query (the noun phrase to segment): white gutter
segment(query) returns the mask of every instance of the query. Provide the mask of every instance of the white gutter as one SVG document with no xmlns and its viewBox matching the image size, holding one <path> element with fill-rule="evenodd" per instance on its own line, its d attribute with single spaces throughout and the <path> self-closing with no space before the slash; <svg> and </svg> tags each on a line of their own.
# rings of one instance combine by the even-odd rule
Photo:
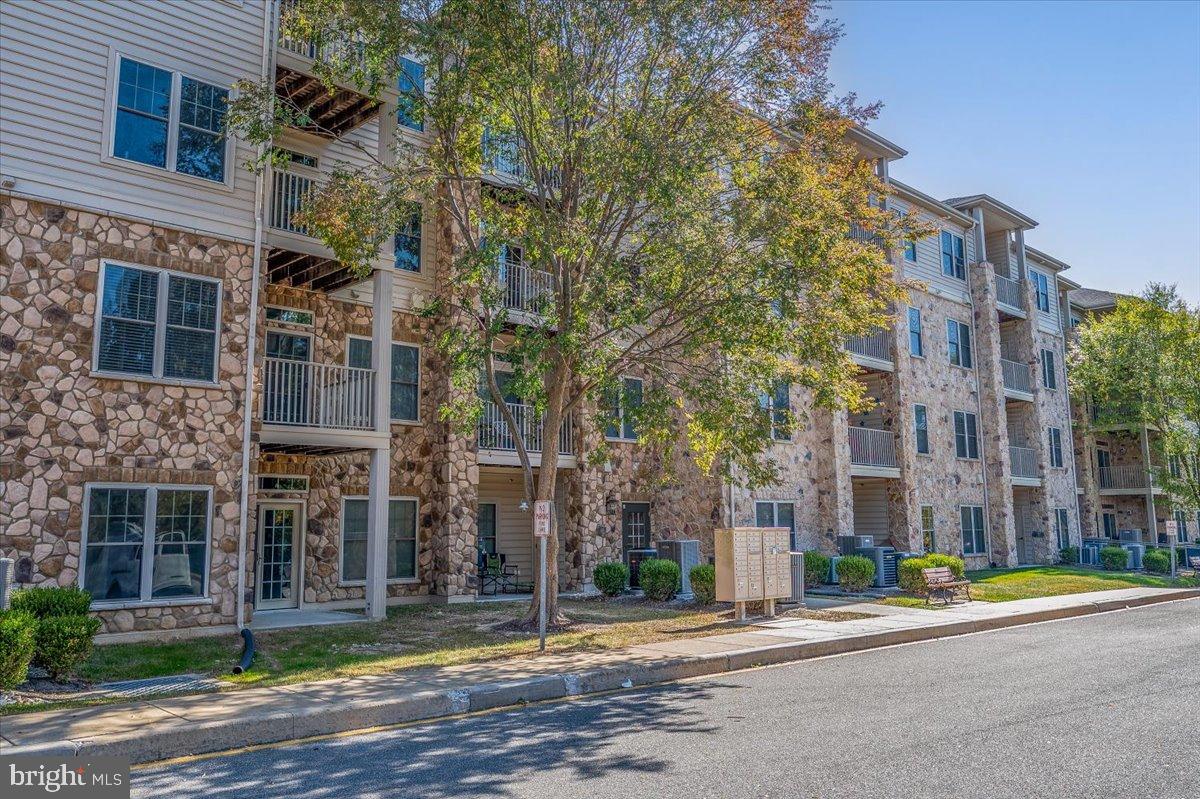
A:
<svg viewBox="0 0 1200 799">
<path fill-rule="evenodd" d="M 255 183 L 255 212 L 251 294 L 248 312 L 248 333 L 245 376 L 246 380 L 242 422 L 243 426 L 239 504 L 239 532 L 237 562 L 236 605 L 236 624 L 239 630 L 245 627 L 245 613 L 246 553 L 248 533 L 248 513 L 253 392 L 253 371 L 256 358 L 257 336 L 257 317 L 259 302 L 265 187 L 265 171 L 260 167 L 266 146 L 260 143 L 258 150 L 260 168 Z M 263 0 L 263 32 L 260 83 L 267 81 L 272 66 L 275 16 L 273 0 Z"/>
</svg>

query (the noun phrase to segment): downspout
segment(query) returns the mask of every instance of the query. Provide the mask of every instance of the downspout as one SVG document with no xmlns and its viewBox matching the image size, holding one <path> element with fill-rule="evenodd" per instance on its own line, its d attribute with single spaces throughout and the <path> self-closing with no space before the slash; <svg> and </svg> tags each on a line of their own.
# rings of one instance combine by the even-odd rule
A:
<svg viewBox="0 0 1200 799">
<path fill-rule="evenodd" d="M 242 438 L 238 552 L 237 556 L 236 623 L 239 630 L 245 629 L 245 597 L 249 483 L 254 376 L 257 343 L 257 315 L 259 304 L 265 185 L 265 172 L 261 167 L 266 145 L 260 143 L 257 154 L 260 167 L 255 180 L 253 268 L 248 316 L 249 321 L 245 367 L 246 383 L 242 418 L 243 430 Z M 260 84 L 265 83 L 270 73 L 273 57 L 274 0 L 263 0 L 263 28 Z"/>
</svg>

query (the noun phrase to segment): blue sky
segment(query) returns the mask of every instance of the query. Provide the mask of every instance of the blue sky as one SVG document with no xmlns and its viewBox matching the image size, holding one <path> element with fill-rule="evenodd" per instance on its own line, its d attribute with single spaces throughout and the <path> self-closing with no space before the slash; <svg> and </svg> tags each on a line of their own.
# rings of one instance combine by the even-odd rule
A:
<svg viewBox="0 0 1200 799">
<path fill-rule="evenodd" d="M 1026 242 L 1072 265 L 1066 275 L 1087 286 L 1136 293 L 1150 280 L 1177 283 L 1188 302 L 1200 302 L 1200 0 L 1169 2 L 946 2 L 833 0 L 830 13 L 844 24 L 844 35 L 833 55 L 829 71 L 840 92 L 855 91 L 862 101 L 879 100 L 885 104 L 872 129 L 910 152 L 892 168 L 895 177 L 940 198 L 986 192 L 1040 222 Z"/>
</svg>

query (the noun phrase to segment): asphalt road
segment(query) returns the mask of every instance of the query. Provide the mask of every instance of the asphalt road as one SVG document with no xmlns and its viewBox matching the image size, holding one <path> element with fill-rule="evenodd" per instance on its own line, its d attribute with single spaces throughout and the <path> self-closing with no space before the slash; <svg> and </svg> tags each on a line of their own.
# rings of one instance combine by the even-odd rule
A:
<svg viewBox="0 0 1200 799">
<path fill-rule="evenodd" d="M 1200 599 L 867 652 L 313 743 L 276 748 L 134 772 L 134 796 L 323 799 L 327 797 L 682 797 L 906 797 L 1083 797 L 1167 799 L 1200 796 Z"/>
</svg>

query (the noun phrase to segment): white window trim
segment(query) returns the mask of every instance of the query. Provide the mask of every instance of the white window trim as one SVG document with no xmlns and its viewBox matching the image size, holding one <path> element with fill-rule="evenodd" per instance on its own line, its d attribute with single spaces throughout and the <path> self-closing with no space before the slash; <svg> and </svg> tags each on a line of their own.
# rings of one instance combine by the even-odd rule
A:
<svg viewBox="0 0 1200 799">
<path fill-rule="evenodd" d="M 641 386 L 644 394 L 645 384 L 642 378 L 631 375 L 620 375 L 618 379 L 619 389 L 617 397 L 617 422 L 618 436 L 611 436 L 605 433 L 606 440 L 617 442 L 633 443 L 637 441 L 637 437 L 629 438 L 624 436 L 625 409 L 625 380 L 636 380 Z"/>
<path fill-rule="evenodd" d="M 982 459 L 979 454 L 973 457 L 969 455 L 970 450 L 969 443 L 970 437 L 966 435 L 967 429 L 964 417 L 964 435 L 967 442 L 967 450 L 968 454 L 964 456 L 958 455 L 957 442 L 957 428 L 955 417 L 959 413 L 975 418 L 975 438 L 977 450 L 981 452 L 981 435 L 978 414 L 972 410 L 952 410 L 952 424 L 954 424 L 953 436 L 954 440 L 953 443 L 957 460 L 961 460 L 973 462 L 978 462 Z"/>
<path fill-rule="evenodd" d="M 965 234 L 944 228 L 940 228 L 937 235 L 938 271 L 942 277 L 946 277 L 966 283 L 968 274 L 967 243 L 967 238 Z M 944 269 L 943 254 L 941 239 L 943 233 L 947 233 L 961 240 L 963 245 L 963 277 L 960 277 L 956 274 L 947 274 Z"/>
<path fill-rule="evenodd" d="M 264 357 L 275 357 L 273 356 L 266 356 L 266 343 L 267 333 L 273 332 L 289 336 L 293 336 L 307 339 L 309 342 L 309 359 L 300 363 L 313 363 L 315 352 L 315 336 L 312 331 L 292 329 L 286 326 L 286 323 L 268 322 L 266 326 L 262 344 Z"/>
<path fill-rule="evenodd" d="M 912 419 L 914 436 L 914 451 L 917 456 L 932 458 L 932 444 L 929 409 L 927 405 L 923 403 L 913 403 L 913 415 Z M 925 409 L 926 451 L 922 452 L 917 443 L 917 433 L 918 429 L 917 424 L 916 411 L 917 407 Z"/>
<path fill-rule="evenodd" d="M 108 64 L 104 112 L 102 149 L 100 155 L 101 163 L 143 173 L 193 186 L 201 186 L 232 194 L 235 189 L 235 137 L 225 134 L 225 175 L 223 181 L 215 181 L 175 171 L 182 76 L 229 90 L 228 98 L 231 103 L 237 96 L 228 79 L 204 70 L 166 66 L 157 54 L 131 47 L 118 48 L 109 46 L 108 51 Z M 167 160 L 164 168 L 118 157 L 113 154 L 117 113 L 119 70 L 122 57 L 172 73 L 172 92 L 168 118 Z"/>
<path fill-rule="evenodd" d="M 959 349 L 959 357 L 960 363 L 954 363 L 950 357 L 950 349 L 949 330 L 947 326 L 947 362 L 950 367 L 964 370 L 970 372 L 975 370 L 975 353 L 974 349 L 975 341 L 975 336 L 972 325 L 952 317 L 947 319 L 948 323 L 954 323 L 958 325 Z M 962 357 L 962 327 L 967 328 L 970 343 L 967 349 L 970 353 L 971 366 L 965 366 L 961 365 Z"/>
<path fill-rule="evenodd" d="M 416 349 L 418 366 L 417 381 L 417 419 L 389 419 L 391 425 L 416 426 L 422 425 L 421 399 L 423 386 L 424 370 L 423 346 L 418 343 L 393 339 L 391 345 L 400 345 Z M 366 341 L 373 345 L 373 337 L 351 334 L 347 338 L 344 350 L 344 363 L 348 366 L 350 341 L 355 340 Z M 388 404 L 390 417 L 391 388 L 389 383 L 388 390 Z"/>
<path fill-rule="evenodd" d="M 986 510 L 983 505 L 965 504 L 958 505 L 959 512 L 960 540 L 964 557 L 989 557 Z M 965 534 L 966 530 L 962 523 L 962 511 L 967 508 L 972 509 L 979 509 L 981 512 L 982 524 L 981 531 L 983 535 L 983 551 L 967 553 L 965 545 Z M 972 544 L 974 545 L 974 536 L 972 536 Z M 974 522 L 973 516 L 971 521 Z"/>
<path fill-rule="evenodd" d="M 1054 510 L 1056 541 L 1062 549 L 1061 534 L 1065 532 L 1066 546 L 1070 546 L 1071 537 L 1070 532 L 1070 516 L 1068 508 L 1060 507 L 1056 507 Z M 1060 530 L 1060 522 L 1063 529 Z"/>
<path fill-rule="evenodd" d="M 1034 308 L 1037 313 L 1048 314 L 1052 314 L 1054 310 L 1054 303 L 1053 299 L 1054 291 L 1054 285 L 1051 276 L 1030 266 L 1028 270 L 1030 277 L 1030 281 L 1034 290 Z M 1046 281 L 1046 288 L 1047 308 L 1043 309 L 1038 306 L 1038 276 Z"/>
<path fill-rule="evenodd" d="M 420 498 L 414 495 L 390 495 L 388 499 L 389 505 L 392 500 L 412 500 L 415 504 L 414 518 L 415 523 L 414 577 L 390 578 L 386 580 L 387 585 L 421 584 L 420 549 Z M 340 508 L 338 542 L 338 587 L 362 587 L 366 586 L 366 580 L 346 580 L 342 578 L 345 549 L 344 544 L 346 505 L 347 500 L 358 501 L 369 501 L 369 495 L 344 495 L 341 499 Z"/>
<path fill-rule="evenodd" d="M 774 416 L 776 408 L 774 390 L 765 393 L 767 398 L 766 406 L 760 405 L 760 409 L 767 411 L 769 423 L 769 433 L 772 444 L 794 443 L 795 428 L 783 437 L 777 436 Z M 788 387 L 788 412 L 792 413 L 792 382 L 784 381 Z M 757 399 L 761 402 L 762 394 L 760 393 Z"/>
<path fill-rule="evenodd" d="M 1057 392 L 1059 383 L 1058 364 L 1058 354 L 1054 349 L 1041 347 L 1042 388 L 1048 391 Z M 1054 382 L 1053 386 L 1047 385 L 1046 357 L 1045 353 L 1050 353 L 1053 364 L 1053 369 L 1048 373 L 1053 376 Z"/>
<path fill-rule="evenodd" d="M 905 315 L 905 329 L 908 334 L 910 356 L 924 360 L 925 359 L 926 343 L 924 336 L 924 313 L 917 306 L 908 305 L 909 311 L 916 310 L 918 314 L 918 328 L 917 332 L 921 346 L 921 353 L 912 352 L 912 335 L 911 322 L 907 311 Z"/>
<path fill-rule="evenodd" d="M 1047 458 L 1050 468 L 1065 469 L 1067 460 L 1065 454 L 1065 446 L 1063 442 L 1064 437 L 1062 428 L 1051 426 L 1047 426 Z M 1058 445 L 1059 462 L 1056 466 L 1053 461 L 1053 455 L 1054 449 L 1052 444 L 1053 431 L 1058 431 Z"/>
<path fill-rule="evenodd" d="M 178 490 L 201 491 L 206 492 L 208 511 L 206 516 L 205 555 L 203 578 L 203 589 L 200 595 L 182 597 L 152 598 L 154 533 L 158 532 L 147 524 L 143 524 L 143 562 L 140 569 L 139 599 L 93 600 L 92 608 L 96 610 L 130 607 L 142 607 L 205 604 L 212 604 L 213 600 L 210 596 L 210 578 L 213 543 L 213 486 L 166 483 L 87 482 L 84 486 L 78 574 L 76 582 L 79 588 L 85 589 L 91 493 L 93 489 L 147 489 L 145 520 L 155 519 L 157 507 L 157 494 L 159 490 Z"/>
<path fill-rule="evenodd" d="M 182 271 L 167 269 L 113 259 L 101 259 L 96 292 L 96 304 L 93 317 L 93 336 L 90 375 L 96 377 L 179 386 L 216 387 L 220 385 L 220 365 L 224 284 L 221 279 Z M 165 350 L 168 279 L 159 279 L 157 288 L 154 350 L 151 374 L 146 374 L 106 370 L 99 368 L 99 361 L 105 278 L 109 264 L 116 266 L 145 271 L 151 271 L 164 275 L 204 281 L 215 284 L 217 288 L 217 299 L 215 313 L 213 368 L 213 377 L 212 381 L 167 377 L 162 375 Z"/>
<path fill-rule="evenodd" d="M 272 327 L 276 326 L 293 327 L 311 328 L 315 327 L 315 312 L 307 309 L 268 303 L 264 305 L 264 320 L 267 325 Z M 266 318 L 266 309 L 271 309 L 289 312 L 302 313 L 308 314 L 314 320 L 308 323 L 298 322 L 291 322 Z"/>
<path fill-rule="evenodd" d="M 937 532 L 936 509 L 933 505 L 922 504 L 919 511 L 921 519 L 922 547 L 924 544 L 925 533 L 929 534 L 931 545 L 931 549 L 923 554 L 937 553 Z M 924 511 L 927 507 L 930 511 L 930 526 L 927 530 L 924 523 Z"/>
</svg>

